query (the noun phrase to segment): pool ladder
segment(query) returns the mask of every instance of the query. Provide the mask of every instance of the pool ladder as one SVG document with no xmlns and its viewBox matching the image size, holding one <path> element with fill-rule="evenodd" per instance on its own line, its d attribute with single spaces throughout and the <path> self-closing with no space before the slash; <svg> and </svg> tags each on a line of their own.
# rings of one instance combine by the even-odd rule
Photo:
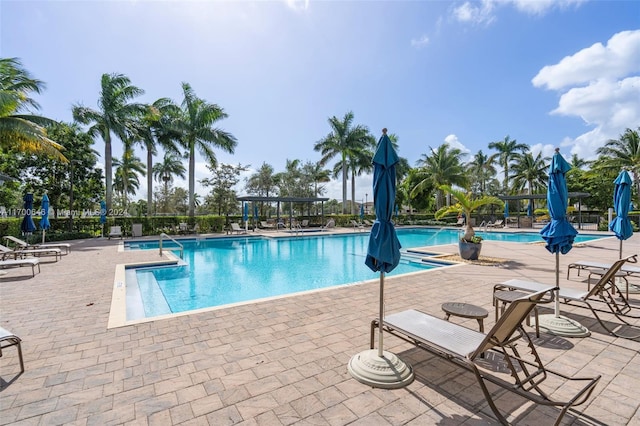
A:
<svg viewBox="0 0 640 426">
<path fill-rule="evenodd" d="M 163 238 L 165 237 L 173 242 L 179 246 L 180 250 L 180 258 L 183 259 L 184 250 L 183 245 L 170 236 L 165 233 L 161 233 L 160 235 L 159 242 L 159 253 L 161 257 L 163 253 Z"/>
</svg>

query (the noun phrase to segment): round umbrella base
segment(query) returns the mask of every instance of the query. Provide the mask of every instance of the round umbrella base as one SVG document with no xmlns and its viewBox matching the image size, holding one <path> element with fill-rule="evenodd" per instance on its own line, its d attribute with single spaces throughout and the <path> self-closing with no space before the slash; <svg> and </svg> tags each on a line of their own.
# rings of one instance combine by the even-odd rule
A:
<svg viewBox="0 0 640 426">
<path fill-rule="evenodd" d="M 553 335 L 567 337 L 585 337 L 590 336 L 590 331 L 578 322 L 563 316 L 557 316 L 554 314 L 550 314 L 546 315 L 540 315 L 538 319 L 539 328 L 544 330 Z"/>
<path fill-rule="evenodd" d="M 383 356 L 379 358 L 377 349 L 372 349 L 361 352 L 353 356 L 349 362 L 348 366 L 348 370 L 352 377 L 364 384 L 377 388 L 394 389 L 403 387 L 411 383 L 414 379 L 414 374 L 411 366 L 407 365 L 394 354 L 383 350 Z"/>
</svg>

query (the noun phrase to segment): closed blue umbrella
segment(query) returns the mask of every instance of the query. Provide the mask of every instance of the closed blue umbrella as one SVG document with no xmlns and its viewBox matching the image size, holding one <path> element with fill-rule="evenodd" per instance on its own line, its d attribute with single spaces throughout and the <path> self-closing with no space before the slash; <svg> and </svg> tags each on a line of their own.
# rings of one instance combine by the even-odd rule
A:
<svg viewBox="0 0 640 426">
<path fill-rule="evenodd" d="M 396 221 L 397 221 L 399 213 L 399 208 L 397 204 L 395 206 L 395 213 Z"/>
<path fill-rule="evenodd" d="M 620 258 L 622 258 L 622 241 L 627 239 L 632 236 L 633 232 L 632 224 L 628 216 L 630 205 L 632 180 L 628 172 L 623 170 L 614 181 L 614 195 L 613 199 L 616 216 L 609 225 L 609 229 L 613 232 L 620 241 Z"/>
<path fill-rule="evenodd" d="M 533 217 L 533 205 L 531 201 L 529 201 L 527 208 L 527 216 L 531 217 L 532 215 Z"/>
<path fill-rule="evenodd" d="M 259 214 L 258 209 L 258 205 L 254 202 L 253 216 L 254 218 L 254 228 L 257 228 L 258 226 Z"/>
<path fill-rule="evenodd" d="M 48 198 L 47 194 L 44 194 L 42 200 L 42 206 L 41 204 L 42 213 L 40 223 L 40 227 L 42 230 L 42 243 L 46 242 L 45 241 L 45 236 L 46 230 L 50 229 L 49 214 L 49 206 L 50 202 Z"/>
<path fill-rule="evenodd" d="M 505 219 L 509 217 L 509 208 L 508 201 L 505 201 L 504 214 Z"/>
<path fill-rule="evenodd" d="M 363 219 L 364 219 L 365 214 L 364 211 L 364 205 L 361 205 L 360 212 L 360 218 Z"/>
<path fill-rule="evenodd" d="M 578 233 L 568 220 L 566 214 L 568 203 L 568 192 L 565 175 L 572 167 L 565 160 L 556 148 L 549 170 L 547 200 L 551 221 L 539 232 L 546 243 L 545 248 L 556 255 L 556 287 L 559 292 L 559 253 L 566 254 L 571 250 L 575 237 Z M 539 319 L 541 327 L 545 328 L 553 334 L 577 337 L 589 335 L 588 330 L 575 321 L 560 316 L 559 298 L 556 294 L 555 303 L 555 312 L 552 317 L 543 315 Z"/>
<path fill-rule="evenodd" d="M 248 219 L 249 215 L 248 211 L 248 203 L 244 202 L 246 203 L 243 203 L 243 218 L 245 225 L 245 231 L 249 230 L 248 229 Z"/>
<path fill-rule="evenodd" d="M 25 215 L 21 223 L 21 230 L 23 234 L 28 236 L 32 234 L 36 229 L 32 216 L 33 204 L 33 194 L 28 193 L 23 197 L 24 203 Z"/>
<path fill-rule="evenodd" d="M 100 216 L 99 221 L 101 225 L 101 236 L 103 236 L 103 227 L 107 220 L 106 215 L 107 217 L 106 203 L 103 199 L 100 202 Z"/>
<path fill-rule="evenodd" d="M 373 193 L 376 218 L 371 230 L 365 264 L 375 272 L 380 271 L 380 295 L 379 318 L 382 323 L 384 316 L 384 274 L 391 271 L 399 264 L 401 246 L 391 221 L 395 204 L 396 186 L 396 178 L 395 167 L 399 159 L 388 136 L 385 128 L 377 146 L 373 159 L 374 172 L 373 177 Z M 383 328 L 381 323 L 379 330 L 379 345 L 377 354 L 372 350 L 363 352 L 353 357 L 349 364 L 349 370 L 353 377 L 359 381 L 372 386 L 386 388 L 397 388 L 410 384 L 414 377 L 412 369 L 406 365 L 393 354 L 383 351 Z"/>
</svg>

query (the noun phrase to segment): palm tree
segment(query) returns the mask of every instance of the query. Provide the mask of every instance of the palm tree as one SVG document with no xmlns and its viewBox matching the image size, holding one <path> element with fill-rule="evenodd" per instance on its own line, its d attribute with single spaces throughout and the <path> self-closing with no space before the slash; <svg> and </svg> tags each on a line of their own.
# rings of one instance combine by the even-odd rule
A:
<svg viewBox="0 0 640 426">
<path fill-rule="evenodd" d="M 342 120 L 334 116 L 328 119 L 329 124 L 332 130 L 329 134 L 319 141 L 314 144 L 314 150 L 321 153 L 322 156 L 320 162 L 322 166 L 326 165 L 328 161 L 335 157 L 339 157 L 342 180 L 343 199 L 342 202 L 342 214 L 346 213 L 347 203 L 348 158 L 356 156 L 360 152 L 368 147 L 371 140 L 371 136 L 367 127 L 362 125 L 353 125 L 354 115 L 351 111 L 346 113 Z"/>
<path fill-rule="evenodd" d="M 518 143 L 514 138 L 512 141 L 508 135 L 501 141 L 490 142 L 488 146 L 491 149 L 497 149 L 499 161 L 504 170 L 504 174 L 503 189 L 506 195 L 509 186 L 509 179 L 510 163 L 515 157 L 517 151 L 523 152 L 529 149 L 529 145 L 522 143 Z"/>
<path fill-rule="evenodd" d="M 483 196 L 479 198 L 472 198 L 471 195 L 455 189 L 447 185 L 441 185 L 439 189 L 453 196 L 456 200 L 458 204 L 443 207 L 436 212 L 435 217 L 439 219 L 451 213 L 457 213 L 464 212 L 466 216 L 466 226 L 465 233 L 462 239 L 468 242 L 479 242 L 477 237 L 475 239 L 475 232 L 471 223 L 471 214 L 479 208 L 485 205 L 503 205 L 503 201 L 498 198 L 493 196 Z"/>
<path fill-rule="evenodd" d="M 431 148 L 431 155 L 423 154 L 416 164 L 420 167 L 418 174 L 420 181 L 411 191 L 411 196 L 413 197 L 431 184 L 436 188 L 436 200 L 438 209 L 443 206 L 443 192 L 440 187 L 443 185 L 455 185 L 465 187 L 469 184 L 462 161 L 463 152 L 459 149 L 455 148 L 450 148 L 448 144 L 444 143 L 435 150 Z"/>
<path fill-rule="evenodd" d="M 163 212 L 167 213 L 167 204 L 169 197 L 169 184 L 173 182 L 174 176 L 177 176 L 184 179 L 186 170 L 183 163 L 182 159 L 177 157 L 173 152 L 165 152 L 163 161 L 154 165 L 152 173 L 157 182 L 163 182 L 163 195 L 164 201 Z"/>
<path fill-rule="evenodd" d="M 640 126 L 635 130 L 627 128 L 624 133 L 620 135 L 619 139 L 612 139 L 606 142 L 605 146 L 598 149 L 597 152 L 602 158 L 602 165 L 600 168 L 616 174 L 625 169 L 632 173 L 636 190 L 636 195 L 640 195 Z"/>
<path fill-rule="evenodd" d="M 528 152 L 523 154 L 519 154 L 515 157 L 516 161 L 512 167 L 513 176 L 512 187 L 516 193 L 526 188 L 528 195 L 532 195 L 534 191 L 542 190 L 547 187 L 548 177 L 548 157 L 543 158 L 541 152 L 534 158 L 532 153 Z M 533 208 L 533 198 L 528 201 Z"/>
<path fill-rule="evenodd" d="M 20 151 L 33 153 L 42 152 L 63 162 L 68 161 L 60 151 L 64 147 L 48 137 L 45 126 L 57 124 L 54 120 L 35 115 L 19 113 L 31 107 L 36 110 L 40 108 L 35 100 L 29 96 L 31 92 L 40 93 L 46 85 L 41 81 L 33 78 L 22 66 L 21 62 L 16 58 L 0 58 L 0 147 L 7 149 L 15 148 Z"/>
<path fill-rule="evenodd" d="M 221 107 L 216 104 L 211 104 L 197 97 L 189 84 L 183 81 L 182 86 L 184 98 L 181 105 L 182 109 L 181 114 L 170 123 L 170 127 L 179 143 L 187 152 L 189 160 L 188 170 L 189 190 L 189 205 L 188 216 L 193 217 L 195 213 L 195 158 L 196 150 L 205 157 L 211 167 L 217 168 L 217 159 L 213 150 L 214 147 L 219 148 L 229 153 L 233 154 L 237 143 L 236 139 L 232 134 L 212 125 L 228 116 Z"/>
<path fill-rule="evenodd" d="M 303 166 L 303 171 L 308 177 L 314 185 L 313 192 L 313 196 L 317 197 L 325 192 L 322 186 L 318 187 L 320 183 L 325 183 L 330 182 L 331 178 L 331 173 L 328 169 L 324 169 L 320 162 L 314 163 L 308 163 Z"/>
<path fill-rule="evenodd" d="M 485 155 L 481 149 L 474 156 L 473 160 L 468 163 L 467 166 L 470 174 L 477 183 L 477 187 L 481 195 L 485 194 L 486 190 L 486 181 L 496 174 L 496 170 L 494 166 L 495 160 L 495 156 Z"/>
<path fill-rule="evenodd" d="M 116 190 L 122 194 L 123 208 L 126 212 L 128 205 L 128 194 L 135 195 L 136 191 L 139 187 L 139 182 L 138 175 L 145 176 L 145 170 L 144 165 L 136 155 L 130 146 L 126 146 L 121 160 L 113 157 L 113 164 L 116 168 L 114 187 Z"/>
<path fill-rule="evenodd" d="M 576 153 L 572 154 L 570 163 L 572 167 L 572 169 L 580 169 L 583 167 L 587 166 L 591 163 L 587 160 L 580 158 Z"/>
<path fill-rule="evenodd" d="M 112 208 L 112 162 L 112 133 L 122 141 L 126 141 L 133 126 L 134 117 L 144 114 L 145 108 L 143 104 L 129 102 L 134 98 L 143 94 L 144 90 L 132 85 L 128 77 L 122 74 L 114 73 L 112 74 L 103 74 L 101 78 L 101 90 L 98 102 L 99 109 L 95 110 L 81 105 L 74 105 L 72 109 L 74 120 L 86 125 L 93 124 L 87 132 L 93 137 L 100 135 L 105 144 L 105 152 L 104 156 L 105 164 L 106 202 L 107 211 Z"/>
<path fill-rule="evenodd" d="M 134 127 L 133 143 L 140 143 L 147 153 L 146 160 L 147 192 L 147 215 L 151 215 L 152 211 L 153 193 L 152 189 L 153 183 L 153 156 L 157 154 L 156 147 L 158 143 L 168 150 L 177 150 L 171 138 L 166 136 L 166 131 L 162 125 L 168 121 L 168 116 L 176 112 L 178 107 L 168 98 L 160 98 L 150 105 L 145 106 L 144 114 L 132 123 Z"/>
</svg>

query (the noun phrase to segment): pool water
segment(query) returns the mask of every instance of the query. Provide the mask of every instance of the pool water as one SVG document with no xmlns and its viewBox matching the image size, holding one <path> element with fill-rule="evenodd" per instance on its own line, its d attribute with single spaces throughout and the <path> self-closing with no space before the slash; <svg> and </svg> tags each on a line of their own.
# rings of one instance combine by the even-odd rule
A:
<svg viewBox="0 0 640 426">
<path fill-rule="evenodd" d="M 127 271 L 127 319 L 130 320 L 253 300 L 339 285 L 362 282 L 378 278 L 380 273 L 371 271 L 364 263 L 369 239 L 368 232 L 342 235 L 302 236 L 277 239 L 247 236 L 229 238 L 195 239 L 180 240 L 184 247 L 184 264 L 177 266 L 156 266 L 148 268 L 135 268 Z M 410 248 L 456 243 L 460 236 L 460 230 L 442 229 L 416 229 L 399 229 L 397 233 L 404 251 Z M 448 265 L 441 261 L 424 261 L 416 257 L 404 256 L 400 264 L 388 276 L 411 273 Z M 538 233 L 521 234 L 490 232 L 478 234 L 487 239 L 521 242 L 542 241 Z M 158 241 L 132 241 L 127 243 L 127 249 L 158 249 Z M 179 253 L 171 243 L 165 240 L 163 248 Z"/>
</svg>

